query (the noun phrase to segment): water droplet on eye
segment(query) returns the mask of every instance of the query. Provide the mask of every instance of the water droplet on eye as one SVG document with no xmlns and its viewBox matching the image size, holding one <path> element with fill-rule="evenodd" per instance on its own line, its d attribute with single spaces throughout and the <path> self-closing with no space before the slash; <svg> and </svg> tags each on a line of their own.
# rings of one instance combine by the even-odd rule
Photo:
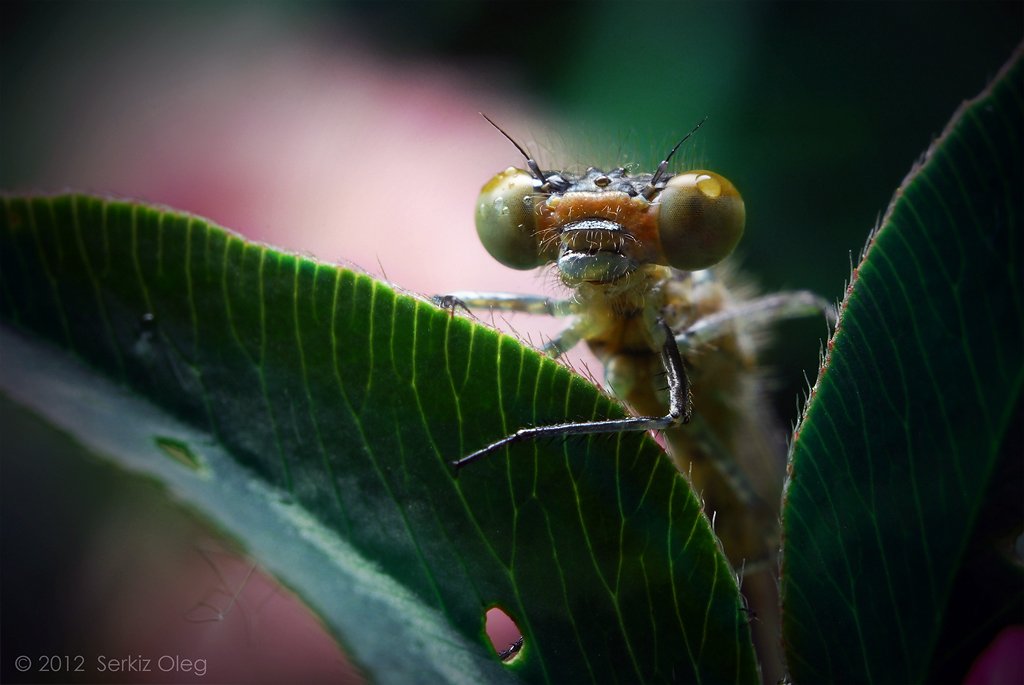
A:
<svg viewBox="0 0 1024 685">
<path fill-rule="evenodd" d="M 510 214 L 510 210 L 505 201 L 503 197 L 497 197 L 493 202 L 493 206 L 499 215 L 503 216 L 507 216 Z"/>
<path fill-rule="evenodd" d="M 717 198 L 721 194 L 722 188 L 718 180 L 708 175 L 701 175 L 696 180 L 696 186 L 704 195 L 710 198 Z"/>
</svg>

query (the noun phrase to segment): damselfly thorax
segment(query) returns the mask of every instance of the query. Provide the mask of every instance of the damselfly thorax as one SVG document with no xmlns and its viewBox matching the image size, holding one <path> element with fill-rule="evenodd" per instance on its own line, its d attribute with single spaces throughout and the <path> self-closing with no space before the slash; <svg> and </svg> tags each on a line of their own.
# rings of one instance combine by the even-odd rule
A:
<svg viewBox="0 0 1024 685">
<path fill-rule="evenodd" d="M 828 303 L 807 292 L 786 292 L 748 300 L 711 270 L 733 251 L 744 230 L 745 205 L 734 185 L 713 171 L 697 170 L 670 175 L 667 163 L 685 139 L 681 140 L 653 173 L 632 174 L 622 167 L 608 171 L 592 168 L 581 174 L 544 170 L 513 140 L 527 162 L 527 170 L 511 167 L 493 177 L 480 191 L 475 222 L 483 245 L 496 260 L 511 268 L 530 269 L 552 264 L 571 295 L 563 299 L 499 293 L 459 292 L 436 299 L 441 304 L 568 317 L 568 326 L 543 348 L 555 358 L 582 340 L 603 363 L 607 385 L 636 415 L 622 420 L 575 422 L 523 428 L 453 462 L 458 469 L 519 442 L 542 436 L 566 436 L 627 431 L 662 431 L 677 468 L 688 477 L 712 518 L 727 555 L 736 567 L 770 558 L 777 526 L 783 467 L 782 444 L 771 438 L 762 413 L 756 365 L 757 332 L 776 320 L 831 312 Z"/>
</svg>

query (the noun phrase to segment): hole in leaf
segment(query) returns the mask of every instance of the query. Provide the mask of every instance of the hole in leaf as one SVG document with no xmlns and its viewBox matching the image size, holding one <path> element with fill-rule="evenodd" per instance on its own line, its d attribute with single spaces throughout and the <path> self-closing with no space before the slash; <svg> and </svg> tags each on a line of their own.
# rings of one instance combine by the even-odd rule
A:
<svg viewBox="0 0 1024 685">
<path fill-rule="evenodd" d="M 522 632 L 511 616 L 502 608 L 498 606 L 493 606 L 485 613 L 485 630 L 495 651 L 503 662 L 508 662 L 512 660 L 521 652 L 523 645 L 523 637 Z"/>
</svg>

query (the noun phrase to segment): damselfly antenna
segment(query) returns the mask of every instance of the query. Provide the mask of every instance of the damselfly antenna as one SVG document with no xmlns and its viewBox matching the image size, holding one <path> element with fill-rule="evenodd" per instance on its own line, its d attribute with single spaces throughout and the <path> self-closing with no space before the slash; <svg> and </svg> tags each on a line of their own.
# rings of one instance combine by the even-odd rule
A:
<svg viewBox="0 0 1024 685">
<path fill-rule="evenodd" d="M 648 184 L 641 193 L 644 198 L 648 200 L 652 199 L 657 189 L 656 184 L 660 182 L 667 171 L 669 161 L 683 143 L 696 133 L 707 119 L 706 115 L 701 121 L 676 144 L 665 158 L 659 165 Z"/>
<path fill-rule="evenodd" d="M 522 155 L 526 159 L 527 165 L 532 175 L 543 183 L 547 182 L 547 178 L 543 173 L 533 158 L 528 154 L 524 148 L 520 145 L 507 133 L 484 113 L 480 112 L 481 116 L 496 129 L 507 139 L 511 142 Z"/>
</svg>

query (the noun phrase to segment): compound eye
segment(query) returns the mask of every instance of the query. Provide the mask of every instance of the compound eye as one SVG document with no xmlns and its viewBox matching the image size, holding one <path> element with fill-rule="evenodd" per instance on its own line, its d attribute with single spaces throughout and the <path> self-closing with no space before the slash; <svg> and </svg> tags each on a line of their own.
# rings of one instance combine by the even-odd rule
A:
<svg viewBox="0 0 1024 685">
<path fill-rule="evenodd" d="M 693 271 L 707 268 L 721 261 L 731 253 L 742 236 L 745 222 L 745 207 L 739 192 L 727 179 L 713 172 L 700 170 L 677 175 L 671 178 L 659 195 L 660 208 L 658 216 L 659 232 L 663 253 L 669 265 L 680 270 Z"/>
<path fill-rule="evenodd" d="M 483 187 L 479 196 L 476 215 L 476 226 L 480 240 L 491 256 L 506 266 L 521 270 L 532 269 L 548 261 L 541 257 L 532 202 L 538 193 L 539 182 L 527 171 L 510 167 L 495 176 Z"/>
</svg>

